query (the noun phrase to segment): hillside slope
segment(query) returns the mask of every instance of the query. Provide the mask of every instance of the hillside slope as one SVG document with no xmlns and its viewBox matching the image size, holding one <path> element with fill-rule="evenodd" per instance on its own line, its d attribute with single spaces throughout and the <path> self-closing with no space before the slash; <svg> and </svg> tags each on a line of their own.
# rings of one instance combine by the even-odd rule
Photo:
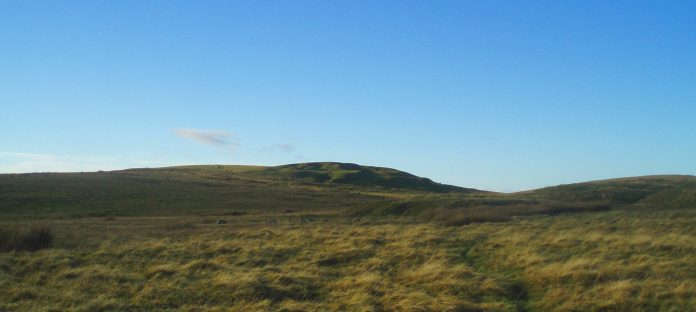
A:
<svg viewBox="0 0 696 312">
<path fill-rule="evenodd" d="M 311 163 L 273 167 L 253 166 L 224 166 L 220 165 L 172 167 L 149 169 L 133 169 L 109 172 L 12 174 L 0 175 L 0 213 L 6 217 L 13 215 L 55 217 L 114 216 L 162 216 L 169 215 L 259 213 L 290 211 L 335 210 L 371 202 L 396 194 L 404 196 L 414 193 L 423 194 L 431 192 L 475 192 L 471 190 L 444 185 L 397 170 L 338 163 Z"/>
<path fill-rule="evenodd" d="M 653 209 L 696 207 L 696 176 L 653 176 L 624 178 L 564 185 L 510 194 L 487 192 L 441 184 L 399 170 L 344 163 L 326 162 L 295 164 L 271 167 L 259 166 L 227 166 L 217 165 L 187 166 L 86 173 L 0 174 L 0 215 L 6 218 L 60 218 L 120 216 L 223 215 L 227 214 L 270 213 L 289 211 L 327 211 L 344 210 L 353 215 L 394 215 L 433 216 L 440 220 L 463 216 L 479 215 L 476 220 L 504 220 L 513 215 L 575 211 L 592 211 L 623 207 L 647 207 Z"/>
<path fill-rule="evenodd" d="M 657 175 L 653 176 L 634 177 L 594 181 L 543 188 L 536 190 L 518 193 L 522 195 L 567 201 L 608 201 L 617 206 L 644 205 L 652 205 L 667 208 L 674 208 L 691 206 L 696 208 L 696 177 L 685 175 Z"/>
<path fill-rule="evenodd" d="M 623 178 L 588 182 L 550 187 L 529 191 L 508 194 L 488 192 L 433 194 L 406 199 L 391 199 L 371 202 L 351 209 L 347 212 L 356 216 L 370 215 L 374 216 L 391 215 L 400 215 L 417 216 L 442 221 L 446 224 L 458 225 L 476 222 L 506 221 L 515 216 L 542 214 L 553 215 L 562 213 L 606 211 L 612 209 L 638 209 L 659 210 L 679 208 L 696 208 L 696 176 L 670 176 L 664 175 Z"/>
</svg>

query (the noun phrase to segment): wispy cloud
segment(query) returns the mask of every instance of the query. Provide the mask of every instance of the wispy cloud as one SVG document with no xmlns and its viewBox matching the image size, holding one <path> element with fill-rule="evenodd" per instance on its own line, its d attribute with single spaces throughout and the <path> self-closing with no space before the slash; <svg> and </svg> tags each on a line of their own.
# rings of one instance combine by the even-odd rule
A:
<svg viewBox="0 0 696 312">
<path fill-rule="evenodd" d="M 233 132 L 221 130 L 205 130 L 185 128 L 178 128 L 170 130 L 179 137 L 192 140 L 204 145 L 223 147 L 229 149 L 232 153 L 236 153 L 236 149 L 240 145 L 233 141 L 237 140 Z"/>
<path fill-rule="evenodd" d="M 293 151 L 294 151 L 294 145 L 289 143 L 286 143 L 282 144 L 274 144 L 267 148 L 266 150 L 271 151 L 280 150 L 280 151 L 289 153 Z"/>
</svg>

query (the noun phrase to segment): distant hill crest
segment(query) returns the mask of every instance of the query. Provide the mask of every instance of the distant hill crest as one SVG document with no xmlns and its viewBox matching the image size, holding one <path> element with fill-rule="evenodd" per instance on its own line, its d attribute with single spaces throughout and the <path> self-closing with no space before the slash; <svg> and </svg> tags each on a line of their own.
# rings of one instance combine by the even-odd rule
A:
<svg viewBox="0 0 696 312">
<path fill-rule="evenodd" d="M 419 177 L 409 173 L 390 168 L 368 166 L 364 166 L 352 163 L 326 162 L 312 162 L 308 163 L 302 163 L 285 165 L 273 167 L 268 167 L 263 173 L 270 175 L 276 175 L 280 177 L 304 181 L 308 183 L 323 183 L 352 185 L 366 187 L 375 187 L 393 189 L 403 189 L 442 193 L 452 192 L 461 193 L 473 192 L 478 190 L 459 187 L 437 183 L 427 178 Z"/>
</svg>

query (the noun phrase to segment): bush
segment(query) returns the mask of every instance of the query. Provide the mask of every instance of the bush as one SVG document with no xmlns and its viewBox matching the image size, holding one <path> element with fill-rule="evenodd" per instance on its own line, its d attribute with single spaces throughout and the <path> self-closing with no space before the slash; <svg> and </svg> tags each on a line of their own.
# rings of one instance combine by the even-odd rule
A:
<svg viewBox="0 0 696 312">
<path fill-rule="evenodd" d="M 50 247 L 53 241 L 54 236 L 49 227 L 45 226 L 32 227 L 28 232 L 23 232 L 16 228 L 0 228 L 0 252 L 19 251 L 35 251 L 41 249 Z"/>
</svg>

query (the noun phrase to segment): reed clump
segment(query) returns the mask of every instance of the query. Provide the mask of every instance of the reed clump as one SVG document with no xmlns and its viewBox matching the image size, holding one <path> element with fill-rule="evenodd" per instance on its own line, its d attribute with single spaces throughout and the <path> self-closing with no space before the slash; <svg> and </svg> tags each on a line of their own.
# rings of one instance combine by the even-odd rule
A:
<svg viewBox="0 0 696 312">
<path fill-rule="evenodd" d="M 35 251 L 50 247 L 54 239 L 54 235 L 48 226 L 36 226 L 24 231 L 15 226 L 11 227 L 8 226 L 0 228 L 0 252 L 21 251 Z"/>
</svg>

